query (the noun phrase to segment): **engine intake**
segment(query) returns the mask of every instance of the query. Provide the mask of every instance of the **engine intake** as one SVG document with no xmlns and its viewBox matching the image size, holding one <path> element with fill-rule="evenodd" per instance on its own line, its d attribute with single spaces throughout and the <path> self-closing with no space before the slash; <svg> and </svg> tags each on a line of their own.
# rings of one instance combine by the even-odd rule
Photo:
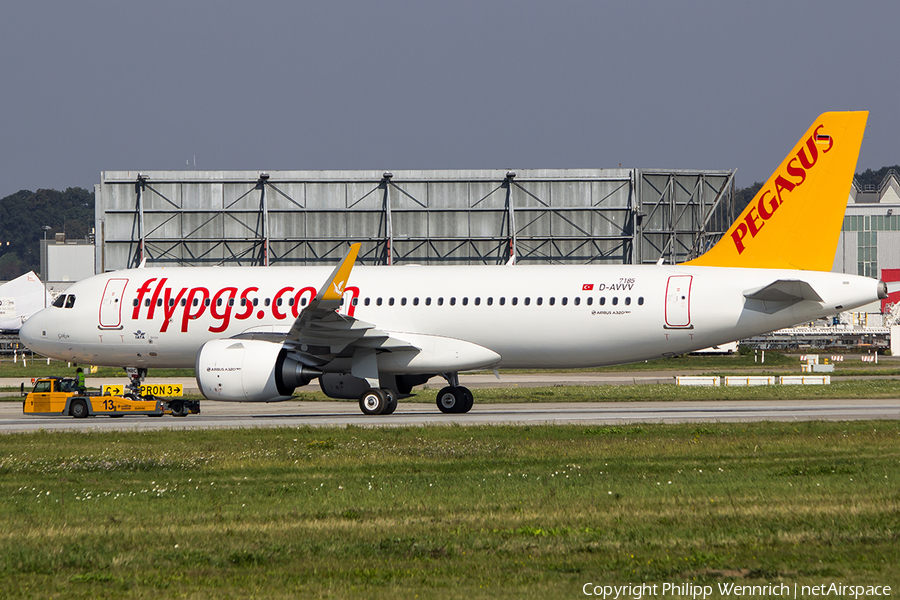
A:
<svg viewBox="0 0 900 600">
<path fill-rule="evenodd" d="M 196 359 L 196 379 L 202 394 L 210 400 L 270 402 L 288 400 L 295 388 L 307 385 L 323 372 L 303 365 L 291 357 L 281 344 L 257 340 L 222 339 L 209 341 L 201 347 Z"/>
</svg>

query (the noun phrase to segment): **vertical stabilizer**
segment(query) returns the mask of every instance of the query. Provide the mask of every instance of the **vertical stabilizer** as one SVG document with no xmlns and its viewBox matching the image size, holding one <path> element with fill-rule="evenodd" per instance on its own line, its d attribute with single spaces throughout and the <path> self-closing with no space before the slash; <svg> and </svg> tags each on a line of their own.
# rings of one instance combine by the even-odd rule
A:
<svg viewBox="0 0 900 600">
<path fill-rule="evenodd" d="M 868 112 L 829 112 L 819 116 L 719 242 L 705 254 L 683 264 L 699 266 L 796 269 L 831 271 L 867 118 Z"/>
</svg>

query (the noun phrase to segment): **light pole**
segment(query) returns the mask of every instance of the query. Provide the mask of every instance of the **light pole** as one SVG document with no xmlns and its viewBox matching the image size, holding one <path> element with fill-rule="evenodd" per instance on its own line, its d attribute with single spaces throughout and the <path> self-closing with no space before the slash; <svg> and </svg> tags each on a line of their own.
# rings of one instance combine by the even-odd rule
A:
<svg viewBox="0 0 900 600">
<path fill-rule="evenodd" d="M 41 251 L 41 268 L 42 272 L 41 275 L 43 279 L 43 284 L 45 287 L 43 296 L 45 309 L 47 307 L 46 292 L 47 270 L 48 263 L 47 250 L 47 232 L 51 230 L 51 226 L 45 225 L 42 226 L 43 234 L 43 239 Z"/>
</svg>

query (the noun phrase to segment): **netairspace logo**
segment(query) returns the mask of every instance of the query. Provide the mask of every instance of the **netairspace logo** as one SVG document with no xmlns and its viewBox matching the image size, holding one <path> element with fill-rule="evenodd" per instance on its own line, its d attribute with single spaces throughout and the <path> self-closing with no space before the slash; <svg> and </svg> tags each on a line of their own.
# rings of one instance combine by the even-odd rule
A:
<svg viewBox="0 0 900 600">
<path fill-rule="evenodd" d="M 667 597 L 690 598 L 696 600 L 710 598 L 716 591 L 718 597 L 744 596 L 794 598 L 827 597 L 842 598 L 891 597 L 891 586 L 873 586 L 849 585 L 841 583 L 826 583 L 818 585 L 802 585 L 795 583 L 791 587 L 788 583 L 752 585 L 742 585 L 734 583 L 719 583 L 715 586 L 690 583 L 682 583 L 605 585 L 588 582 L 581 588 L 585 596 L 593 596 L 607 600 L 642 600 L 642 598 Z"/>
</svg>

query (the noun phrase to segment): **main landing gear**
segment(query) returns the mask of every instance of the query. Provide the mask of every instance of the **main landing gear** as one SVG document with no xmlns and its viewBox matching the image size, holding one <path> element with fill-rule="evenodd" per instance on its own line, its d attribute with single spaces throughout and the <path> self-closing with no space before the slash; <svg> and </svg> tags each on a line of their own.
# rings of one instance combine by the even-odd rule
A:
<svg viewBox="0 0 900 600">
<path fill-rule="evenodd" d="M 448 386 L 441 389 L 438 394 L 436 400 L 437 407 L 442 413 L 449 414 L 457 414 L 466 413 L 470 411 L 474 403 L 474 399 L 473 395 L 469 389 L 459 385 L 458 371 L 450 373 L 443 373 L 442 376 L 446 379 Z"/>
<path fill-rule="evenodd" d="M 470 411 L 474 403 L 474 398 L 472 393 L 468 388 L 460 386 L 455 387 L 448 386 L 441 389 L 437 396 L 436 405 L 442 413 L 465 413 Z"/>
<path fill-rule="evenodd" d="M 447 381 L 449 385 L 441 389 L 437 395 L 436 402 L 438 409 L 444 414 L 459 414 L 468 412 L 473 408 L 474 400 L 472 392 L 467 388 L 459 385 L 458 372 L 441 374 Z M 389 388 L 369 388 L 360 395 L 359 405 L 362 412 L 367 415 L 391 415 L 397 407 L 397 393 Z M 408 393 L 408 389 L 403 392 Z"/>
<path fill-rule="evenodd" d="M 388 415 L 393 413 L 397 406 L 397 398 L 395 393 L 391 390 L 387 388 L 370 388 L 362 394 L 359 401 L 359 405 L 362 412 L 367 415 Z"/>
</svg>

